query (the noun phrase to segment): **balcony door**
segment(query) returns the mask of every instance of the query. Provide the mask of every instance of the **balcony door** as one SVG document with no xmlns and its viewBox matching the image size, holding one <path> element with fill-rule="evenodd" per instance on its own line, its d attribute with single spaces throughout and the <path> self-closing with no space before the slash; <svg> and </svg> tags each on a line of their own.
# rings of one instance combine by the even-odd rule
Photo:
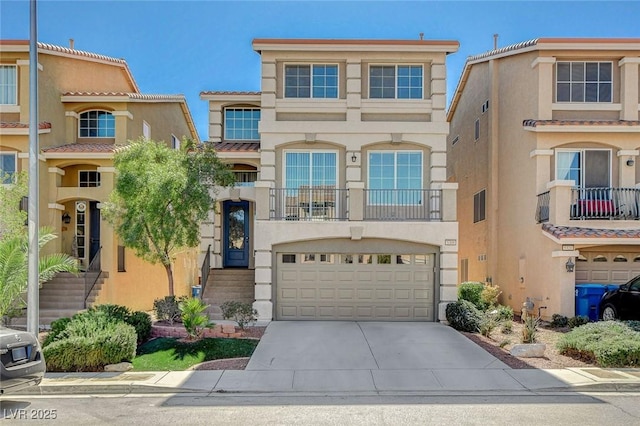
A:
<svg viewBox="0 0 640 426">
<path fill-rule="evenodd" d="M 573 180 L 578 188 L 584 189 L 595 188 L 611 188 L 611 151 L 603 149 L 585 149 L 583 150 L 563 150 L 557 152 L 556 161 L 556 178 L 559 180 Z"/>
</svg>

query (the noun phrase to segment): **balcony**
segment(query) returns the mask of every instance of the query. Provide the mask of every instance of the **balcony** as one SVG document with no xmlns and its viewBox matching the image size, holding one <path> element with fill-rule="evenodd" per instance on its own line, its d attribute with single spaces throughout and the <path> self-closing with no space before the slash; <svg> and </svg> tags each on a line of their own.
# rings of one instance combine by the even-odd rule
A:
<svg viewBox="0 0 640 426">
<path fill-rule="evenodd" d="M 551 182 L 549 190 L 538 195 L 538 200 L 536 210 L 536 219 L 537 223 L 551 222 L 556 225 L 568 225 L 570 220 L 574 226 L 577 221 L 640 221 L 640 188 L 576 188 L 563 183 L 557 183 Z M 600 226 L 607 226 L 600 222 Z"/>
<path fill-rule="evenodd" d="M 455 221 L 455 189 L 385 190 L 364 189 L 355 185 L 348 189 L 338 189 L 331 186 L 303 186 L 299 188 L 269 188 L 269 220 L 302 221 Z M 448 216 L 443 214 L 443 196 L 445 192 L 449 198 Z"/>
</svg>

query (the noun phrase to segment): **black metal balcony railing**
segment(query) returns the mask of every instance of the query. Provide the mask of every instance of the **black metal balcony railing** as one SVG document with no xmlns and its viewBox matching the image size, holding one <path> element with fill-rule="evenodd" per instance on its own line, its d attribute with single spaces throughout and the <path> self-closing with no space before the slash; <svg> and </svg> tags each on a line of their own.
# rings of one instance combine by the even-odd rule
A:
<svg viewBox="0 0 640 426">
<path fill-rule="evenodd" d="M 393 190 L 373 189 L 366 189 L 364 192 L 364 220 L 413 221 L 426 221 L 435 220 L 437 221 L 442 219 L 442 205 L 441 207 L 442 194 L 442 190 L 424 189 L 397 189 Z"/>
<path fill-rule="evenodd" d="M 277 220 L 308 221 L 336 221 L 347 220 L 347 215 L 346 210 L 348 189 L 339 189 L 329 186 L 302 186 L 298 188 L 272 188 L 270 191 L 270 220 Z"/>
<path fill-rule="evenodd" d="M 537 199 L 538 198 L 535 218 L 537 223 L 549 222 L 549 209 L 550 193 L 551 192 L 547 191 L 537 195 Z"/>
<path fill-rule="evenodd" d="M 572 190 L 569 219 L 574 220 L 598 220 L 602 219 L 611 220 L 640 220 L 640 189 L 632 188 L 573 188 Z M 536 221 L 540 223 L 549 221 L 549 214 L 550 192 L 548 191 L 538 195 L 538 201 L 536 211 Z"/>
</svg>

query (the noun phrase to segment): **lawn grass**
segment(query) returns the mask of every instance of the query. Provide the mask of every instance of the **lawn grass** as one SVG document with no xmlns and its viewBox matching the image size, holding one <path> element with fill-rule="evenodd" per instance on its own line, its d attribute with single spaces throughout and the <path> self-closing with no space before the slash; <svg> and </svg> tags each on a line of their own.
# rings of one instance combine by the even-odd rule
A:
<svg viewBox="0 0 640 426">
<path fill-rule="evenodd" d="M 194 365 L 202 362 L 220 359 L 242 357 L 247 357 L 252 354 L 259 341 L 256 340 L 218 338 L 207 338 L 192 342 L 181 342 L 174 338 L 157 338 L 140 346 L 135 357 L 132 362 L 134 371 L 176 371 L 185 370 Z"/>
</svg>

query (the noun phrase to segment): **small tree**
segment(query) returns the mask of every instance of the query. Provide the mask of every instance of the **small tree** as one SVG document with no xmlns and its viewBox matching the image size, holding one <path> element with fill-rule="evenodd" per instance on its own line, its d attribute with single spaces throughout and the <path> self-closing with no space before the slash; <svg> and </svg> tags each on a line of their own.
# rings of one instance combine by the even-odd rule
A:
<svg viewBox="0 0 640 426">
<path fill-rule="evenodd" d="M 125 246 L 133 249 L 137 255 L 153 264 L 161 263 L 167 272 L 169 295 L 174 295 L 173 260 L 176 252 L 182 248 L 198 246 L 200 224 L 214 204 L 215 187 L 233 185 L 234 178 L 228 167 L 219 160 L 210 144 L 196 145 L 192 140 L 184 140 L 179 151 L 171 149 L 164 143 L 140 139 L 116 153 L 114 162 L 116 170 L 115 187 L 104 210 L 105 219 L 111 223 Z"/>
<path fill-rule="evenodd" d="M 23 233 L 25 222 L 27 218 L 27 212 L 20 210 L 20 205 L 21 201 L 28 193 L 28 181 L 26 173 L 19 173 L 12 175 L 0 172 L 0 238 L 4 238 L 8 236 Z M 13 184 L 7 185 L 1 184 L 4 182 L 13 182 Z"/>
</svg>

